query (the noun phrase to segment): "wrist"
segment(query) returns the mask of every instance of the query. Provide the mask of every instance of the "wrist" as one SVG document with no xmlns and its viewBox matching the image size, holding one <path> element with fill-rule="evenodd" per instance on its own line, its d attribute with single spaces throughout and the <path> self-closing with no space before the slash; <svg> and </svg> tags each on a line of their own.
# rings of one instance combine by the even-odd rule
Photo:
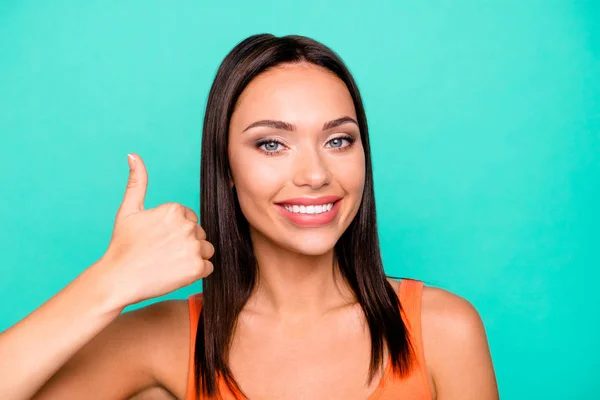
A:
<svg viewBox="0 0 600 400">
<path fill-rule="evenodd" d="M 117 316 L 129 305 L 123 298 L 122 292 L 118 287 L 118 280 L 114 278 L 114 273 L 117 269 L 113 261 L 107 258 L 102 257 L 83 272 L 78 279 L 85 283 L 83 286 L 100 314 L 107 314 Z"/>
</svg>

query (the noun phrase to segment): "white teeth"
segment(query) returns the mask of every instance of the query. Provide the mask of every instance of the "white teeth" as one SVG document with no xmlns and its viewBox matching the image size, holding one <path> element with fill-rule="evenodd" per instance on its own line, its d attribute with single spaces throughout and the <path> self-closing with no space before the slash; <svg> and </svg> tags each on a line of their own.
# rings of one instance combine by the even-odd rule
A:
<svg viewBox="0 0 600 400">
<path fill-rule="evenodd" d="M 296 205 L 284 205 L 285 209 L 290 212 L 304 214 L 318 214 L 330 211 L 333 207 L 333 203 L 329 203 L 321 205 L 311 205 L 307 206 L 301 205 L 300 206 Z"/>
</svg>

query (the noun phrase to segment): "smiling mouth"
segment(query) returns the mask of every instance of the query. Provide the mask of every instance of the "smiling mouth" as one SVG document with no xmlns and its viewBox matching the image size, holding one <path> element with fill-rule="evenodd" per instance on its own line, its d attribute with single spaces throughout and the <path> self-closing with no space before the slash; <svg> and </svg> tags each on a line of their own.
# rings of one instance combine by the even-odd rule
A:
<svg viewBox="0 0 600 400">
<path fill-rule="evenodd" d="M 303 205 L 277 204 L 287 211 L 295 214 L 306 215 L 317 215 L 329 212 L 339 200 L 333 202 L 316 205 L 309 205 L 307 206 Z"/>
<path fill-rule="evenodd" d="M 319 227 L 327 226 L 333 222 L 339 214 L 340 210 L 340 206 L 342 198 L 339 198 L 333 202 L 318 204 L 313 204 L 307 205 L 303 204 L 275 203 L 284 217 L 291 222 L 296 225 L 304 228 Z"/>
</svg>

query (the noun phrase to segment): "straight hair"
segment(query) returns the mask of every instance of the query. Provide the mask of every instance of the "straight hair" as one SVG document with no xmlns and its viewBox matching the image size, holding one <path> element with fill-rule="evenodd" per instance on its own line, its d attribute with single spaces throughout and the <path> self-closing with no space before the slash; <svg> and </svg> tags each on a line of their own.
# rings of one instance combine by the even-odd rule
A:
<svg viewBox="0 0 600 400">
<path fill-rule="evenodd" d="M 252 247 L 248 222 L 242 213 L 235 188 L 231 189 L 228 153 L 229 123 L 239 97 L 250 81 L 263 72 L 282 64 L 309 63 L 329 70 L 345 83 L 352 97 L 360 130 L 366 165 L 363 196 L 357 214 L 334 247 L 334 262 L 338 263 L 341 275 L 353 292 L 364 313 L 370 331 L 371 349 L 368 383 L 372 381 L 383 364 L 384 341 L 387 346 L 394 373 L 402 377 L 407 374 L 414 359 L 414 353 L 407 329 L 401 316 L 401 305 L 395 291 L 386 279 L 381 258 L 377 226 L 373 178 L 367 121 L 359 90 L 351 74 L 339 56 L 328 47 L 308 37 L 293 35 L 279 37 L 269 34 L 257 34 L 249 37 L 239 43 L 226 55 L 217 72 L 208 96 L 202 135 L 200 195 L 200 219 L 208 240 L 216 248 L 213 257 L 214 271 L 203 280 L 203 306 L 199 317 L 194 352 L 194 367 L 196 383 L 196 395 L 212 396 L 218 393 L 218 376 L 224 379 L 230 390 L 234 388 L 243 393 L 228 366 L 230 345 L 238 316 L 257 282 L 258 266 Z"/>
</svg>

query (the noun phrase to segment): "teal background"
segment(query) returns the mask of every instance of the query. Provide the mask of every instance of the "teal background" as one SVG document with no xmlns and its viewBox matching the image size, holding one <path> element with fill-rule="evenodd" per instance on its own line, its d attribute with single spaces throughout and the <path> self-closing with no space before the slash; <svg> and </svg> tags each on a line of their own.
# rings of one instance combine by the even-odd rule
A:
<svg viewBox="0 0 600 400">
<path fill-rule="evenodd" d="M 485 322 L 502 399 L 591 399 L 600 397 L 599 304 L 600 233 L 600 2 L 540 1 L 303 1 L 299 2 L 233 1 L 6 1 L 0 2 L 0 331 L 8 328 L 52 296 L 102 255 L 110 239 L 114 216 L 122 199 L 128 172 L 126 153 L 135 151 L 143 156 L 149 169 L 148 208 L 170 201 L 181 202 L 198 212 L 201 127 L 208 90 L 221 60 L 237 42 L 254 33 L 301 34 L 320 40 L 340 54 L 355 76 L 364 97 L 371 132 L 381 244 L 387 274 L 419 278 L 465 297 L 476 306 Z M 199 282 L 163 298 L 182 298 L 201 289 Z"/>
</svg>

